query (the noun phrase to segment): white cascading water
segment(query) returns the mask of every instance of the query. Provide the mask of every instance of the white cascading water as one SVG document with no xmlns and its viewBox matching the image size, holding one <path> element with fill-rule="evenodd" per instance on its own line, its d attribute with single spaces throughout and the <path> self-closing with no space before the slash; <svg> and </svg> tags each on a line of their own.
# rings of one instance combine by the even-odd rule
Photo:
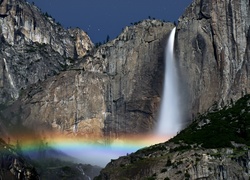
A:
<svg viewBox="0 0 250 180">
<path fill-rule="evenodd" d="M 179 92 L 178 84 L 177 69 L 175 64 L 174 47 L 175 36 L 176 28 L 174 28 L 171 32 L 169 37 L 167 43 L 165 50 L 165 69 L 164 86 L 161 105 L 159 117 L 156 130 L 156 134 L 160 136 L 171 136 L 176 135 L 179 130 L 180 132 L 181 126 L 181 119 L 179 101 L 179 96 L 178 92 Z"/>
<path fill-rule="evenodd" d="M 9 71 L 8 65 L 5 58 L 3 58 L 4 63 L 7 75 L 9 81 L 11 86 L 12 86 L 13 89 L 11 94 L 12 98 L 13 98 L 17 99 L 19 96 L 18 90 L 17 89 L 15 85 L 12 77 Z"/>
</svg>

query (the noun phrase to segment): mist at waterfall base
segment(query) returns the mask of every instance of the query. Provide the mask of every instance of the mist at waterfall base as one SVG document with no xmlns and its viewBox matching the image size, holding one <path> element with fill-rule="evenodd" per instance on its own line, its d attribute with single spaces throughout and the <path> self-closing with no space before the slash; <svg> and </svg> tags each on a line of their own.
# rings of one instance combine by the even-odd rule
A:
<svg viewBox="0 0 250 180">
<path fill-rule="evenodd" d="M 156 129 L 155 131 L 156 135 L 162 136 L 166 135 L 171 136 L 173 136 L 177 134 L 177 132 L 181 130 L 181 112 L 180 114 L 181 108 L 180 103 L 179 88 L 178 77 L 174 52 L 174 48 L 175 36 L 176 28 L 174 28 L 171 32 L 169 36 L 165 50 L 165 66 L 164 85 L 161 105 L 160 112 Z"/>
<path fill-rule="evenodd" d="M 49 146 L 59 152 L 62 152 L 78 160 L 78 163 L 97 165 L 101 167 L 105 167 L 112 159 L 116 159 L 122 156 L 125 156 L 135 152 L 140 149 L 162 142 L 166 141 L 166 137 L 162 138 L 150 134 L 146 135 L 140 135 L 125 137 L 117 139 L 110 140 L 109 144 L 104 143 L 102 139 L 98 140 L 74 139 L 68 139 L 62 138 L 62 140 L 54 140 Z"/>
<path fill-rule="evenodd" d="M 42 158 L 43 160 L 47 158 L 54 158 L 73 162 L 78 163 L 96 165 L 101 167 L 105 167 L 112 159 L 116 159 L 123 156 L 133 153 L 140 149 L 163 142 L 170 138 L 156 136 L 149 134 L 138 135 L 119 137 L 121 138 L 108 139 L 108 141 L 102 138 L 97 139 L 97 138 L 76 137 L 71 137 L 60 134 L 51 133 L 51 134 L 46 133 L 46 137 L 44 136 L 40 139 L 33 136 L 26 137 L 20 141 L 18 140 L 23 154 L 30 157 L 32 159 L 40 160 Z M 12 138 L 12 143 L 13 145 L 17 142 Z"/>
</svg>

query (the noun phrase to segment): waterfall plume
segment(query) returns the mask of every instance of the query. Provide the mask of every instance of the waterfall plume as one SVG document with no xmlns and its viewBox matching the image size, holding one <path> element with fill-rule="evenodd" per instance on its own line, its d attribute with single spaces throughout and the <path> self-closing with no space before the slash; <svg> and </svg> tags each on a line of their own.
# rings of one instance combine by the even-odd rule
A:
<svg viewBox="0 0 250 180">
<path fill-rule="evenodd" d="M 177 71 L 174 53 L 174 45 L 176 28 L 174 28 L 171 32 L 169 38 L 168 38 L 165 50 L 165 67 L 164 84 L 162 97 L 161 101 L 161 105 L 160 112 L 156 129 L 156 134 L 161 136 L 168 135 L 172 136 L 176 134 L 181 128 L 181 118 L 179 98 L 179 87 L 178 80 Z"/>
</svg>

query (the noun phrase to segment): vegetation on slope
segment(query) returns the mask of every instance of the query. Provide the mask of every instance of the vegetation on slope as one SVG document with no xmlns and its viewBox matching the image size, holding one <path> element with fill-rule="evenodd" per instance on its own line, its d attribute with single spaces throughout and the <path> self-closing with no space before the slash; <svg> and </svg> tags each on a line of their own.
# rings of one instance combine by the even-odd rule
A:
<svg viewBox="0 0 250 180">
<path fill-rule="evenodd" d="M 199 116 L 189 127 L 185 129 L 179 134 L 170 141 L 177 142 L 182 141 L 188 144 L 195 144 L 200 145 L 205 148 L 215 148 L 232 147 L 232 142 L 243 144 L 250 146 L 250 95 L 246 95 L 235 103 L 232 102 L 230 106 L 217 111 L 210 112 Z"/>
</svg>

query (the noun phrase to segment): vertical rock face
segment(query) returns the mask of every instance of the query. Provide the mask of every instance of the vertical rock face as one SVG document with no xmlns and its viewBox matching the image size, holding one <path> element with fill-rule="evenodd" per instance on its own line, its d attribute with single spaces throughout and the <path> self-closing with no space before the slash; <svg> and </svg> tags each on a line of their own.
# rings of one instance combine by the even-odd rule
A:
<svg viewBox="0 0 250 180">
<path fill-rule="evenodd" d="M 165 41 L 171 29 L 173 28 L 173 24 L 154 20 L 146 20 L 134 26 L 126 27 L 119 37 L 98 48 L 90 54 L 81 60 L 70 69 L 55 76 L 48 79 L 44 82 L 31 87 L 24 92 L 22 97 L 10 108 L 2 112 L 6 119 L 14 114 L 17 120 L 20 116 L 26 126 L 35 127 L 37 124 L 44 125 L 45 128 L 52 127 L 63 132 L 76 132 L 83 135 L 102 136 L 104 135 L 113 136 L 126 133 L 140 133 L 147 132 L 153 129 L 156 120 L 161 94 L 164 65 L 164 53 Z"/>
<path fill-rule="evenodd" d="M 186 86 L 189 90 L 190 110 L 193 114 L 197 114 L 197 112 L 203 112 L 216 102 L 220 106 L 222 106 L 233 100 L 239 99 L 242 95 L 250 92 L 249 69 L 249 59 L 250 51 L 249 47 L 250 41 L 250 31 L 249 27 L 250 23 L 250 9 L 249 1 L 245 0 L 212 0 L 195 0 L 187 9 L 183 16 L 179 19 L 177 39 L 177 52 L 180 63 L 180 68 L 183 74 L 183 77 L 187 77 L 187 82 Z"/>
<path fill-rule="evenodd" d="M 105 133 L 109 134 L 113 132 L 118 134 L 129 133 L 147 132 L 153 129 L 156 121 L 161 92 L 164 66 L 164 53 L 165 43 L 167 36 L 174 26 L 173 24 L 156 21 L 145 20 L 137 25 L 130 27 L 126 27 L 120 36 L 114 40 L 99 48 L 97 50 L 92 56 L 87 58 L 83 69 L 90 71 L 101 71 L 106 74 L 109 78 L 108 82 L 105 84 L 106 88 L 105 95 L 106 112 L 105 125 Z"/>
<path fill-rule="evenodd" d="M 92 73 L 93 72 L 85 72 L 82 70 L 73 70 L 69 71 L 63 72 L 57 76 L 49 78 L 48 81 L 31 88 L 27 89 L 28 91 L 27 95 L 21 99 L 21 104 L 16 103 L 9 109 L 11 110 L 3 111 L 7 119 L 10 114 L 14 114 L 18 122 L 18 116 L 21 114 L 20 118 L 24 126 L 34 128 L 39 125 L 38 131 L 41 130 L 47 131 L 52 128 L 65 133 L 77 132 L 81 135 L 94 137 L 99 137 L 103 135 L 102 130 L 104 126 L 103 120 L 105 116 L 105 103 L 104 99 L 106 78 L 105 75 Z"/>
<path fill-rule="evenodd" d="M 116 134 L 146 132 L 153 129 L 156 120 L 162 86 L 165 41 L 169 32 L 174 26 L 170 23 L 165 23 L 155 20 L 145 20 L 134 26 L 126 27 L 122 33 L 116 39 L 90 51 L 93 46 L 86 33 L 79 29 L 65 30 L 54 22 L 52 18 L 44 15 L 35 7 L 21 0 L 17 1 L 3 0 L 0 4 L 0 30 L 1 34 L 0 71 L 0 102 L 5 103 L 12 99 L 17 99 L 20 95 L 21 89 L 25 89 L 30 85 L 48 80 L 37 87 L 33 86 L 26 90 L 22 91 L 25 95 L 28 91 L 28 96 L 22 96 L 14 106 L 20 105 L 20 113 L 24 123 L 31 126 L 35 125 L 35 119 L 43 124 L 59 129 L 101 135 L 103 129 L 105 134 L 113 136 Z M 250 15 L 249 2 L 245 0 L 233 1 L 229 0 L 221 1 L 195 0 L 187 9 L 183 16 L 179 20 L 177 35 L 176 53 L 178 57 L 181 77 L 184 82 L 183 88 L 190 105 L 188 108 L 190 115 L 204 112 L 215 103 L 220 107 L 250 91 L 249 72 Z M 74 64 L 71 70 L 67 70 L 67 65 L 70 64 L 71 58 L 78 58 L 78 63 Z M 12 115 L 6 111 L 5 116 Z"/>
<path fill-rule="evenodd" d="M 7 103 L 12 100 L 16 100 L 20 94 L 21 90 L 26 88 L 27 86 L 44 80 L 48 77 L 56 74 L 65 69 L 70 62 L 72 62 L 72 58 L 76 59 L 84 56 L 93 48 L 93 44 L 86 33 L 79 29 L 75 29 L 65 30 L 48 15 L 46 14 L 42 14 L 38 8 L 22 0 L 17 1 L 13 0 L 4 0 L 0 2 L 0 83 L 0 103 L 2 104 Z"/>
<path fill-rule="evenodd" d="M 44 45 L 39 44 L 25 45 L 21 46 L 17 45 L 11 46 L 1 42 L 0 49 L 1 50 L 0 55 L 1 59 L 0 60 L 0 100 L 1 104 L 6 104 L 12 100 L 16 100 L 19 96 L 22 90 L 23 89 L 30 85 L 40 81 L 44 81 L 48 77 L 57 74 L 66 67 L 66 59 L 61 56 L 56 52 L 52 50 L 50 46 L 43 44 Z"/>
</svg>

